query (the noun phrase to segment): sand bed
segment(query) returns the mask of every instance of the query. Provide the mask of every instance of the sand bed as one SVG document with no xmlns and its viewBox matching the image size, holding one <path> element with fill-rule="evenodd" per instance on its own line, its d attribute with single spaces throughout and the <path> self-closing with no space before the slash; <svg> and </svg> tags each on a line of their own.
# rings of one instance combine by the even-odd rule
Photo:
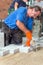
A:
<svg viewBox="0 0 43 65">
<path fill-rule="evenodd" d="M 0 57 L 0 65 L 43 65 L 43 49 L 40 50 L 35 52 L 33 52 L 33 51 L 29 53 L 25 54 L 26 53 L 18 53 L 13 55 L 9 55 L 2 57 Z"/>
</svg>

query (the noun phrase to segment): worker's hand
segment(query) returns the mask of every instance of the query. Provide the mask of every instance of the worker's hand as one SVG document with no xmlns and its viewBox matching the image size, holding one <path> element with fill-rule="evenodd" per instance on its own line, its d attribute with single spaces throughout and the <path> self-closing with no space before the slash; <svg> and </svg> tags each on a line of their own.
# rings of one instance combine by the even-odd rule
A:
<svg viewBox="0 0 43 65">
<path fill-rule="evenodd" d="M 30 43 L 32 39 L 32 34 L 29 30 L 26 34 L 27 40 L 25 46 L 30 46 Z"/>
<path fill-rule="evenodd" d="M 30 41 L 26 41 L 26 43 L 27 44 L 23 45 L 29 47 L 30 45 Z"/>
</svg>

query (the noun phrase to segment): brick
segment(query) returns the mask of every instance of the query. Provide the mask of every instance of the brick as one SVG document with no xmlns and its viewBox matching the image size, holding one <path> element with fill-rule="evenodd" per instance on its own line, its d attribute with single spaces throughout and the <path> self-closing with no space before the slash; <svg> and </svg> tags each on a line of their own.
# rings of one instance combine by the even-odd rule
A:
<svg viewBox="0 0 43 65">
<path fill-rule="evenodd" d="M 26 37 L 22 37 L 22 44 L 25 44 L 27 39 Z"/>
<path fill-rule="evenodd" d="M 0 32 L 0 47 L 4 47 L 4 33 L 2 32 Z"/>
<path fill-rule="evenodd" d="M 9 50 L 9 53 L 13 53 L 12 54 L 20 52 L 19 51 L 19 49 L 16 45 L 12 44 L 10 45 L 5 47 L 6 50 Z"/>
<path fill-rule="evenodd" d="M 17 48 L 10 49 L 10 53 L 14 54 L 19 52 L 19 48 L 15 47 Z"/>
<path fill-rule="evenodd" d="M 5 48 L 0 48 L 0 56 L 4 56 L 8 54 L 9 54 L 9 50 L 3 49 Z"/>
<path fill-rule="evenodd" d="M 22 45 L 19 49 L 20 52 L 22 53 L 26 53 L 30 52 L 30 47 L 24 47 L 24 45 Z"/>
</svg>

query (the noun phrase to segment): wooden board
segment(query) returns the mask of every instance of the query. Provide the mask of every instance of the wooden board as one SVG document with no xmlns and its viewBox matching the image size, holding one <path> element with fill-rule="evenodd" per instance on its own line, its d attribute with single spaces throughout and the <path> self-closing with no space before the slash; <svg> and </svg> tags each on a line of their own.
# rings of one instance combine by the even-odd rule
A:
<svg viewBox="0 0 43 65">
<path fill-rule="evenodd" d="M 0 65 L 43 65 L 43 49 L 40 50 L 36 52 L 31 52 L 26 54 L 22 53 L 18 53 L 13 55 L 9 55 L 2 57 L 0 57 Z"/>
</svg>

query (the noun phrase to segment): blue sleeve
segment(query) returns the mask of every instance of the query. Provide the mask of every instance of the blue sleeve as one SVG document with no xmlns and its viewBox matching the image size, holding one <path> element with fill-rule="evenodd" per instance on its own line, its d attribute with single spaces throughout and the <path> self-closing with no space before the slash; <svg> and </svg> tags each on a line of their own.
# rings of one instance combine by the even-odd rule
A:
<svg viewBox="0 0 43 65">
<path fill-rule="evenodd" d="M 18 11 L 16 19 L 17 20 L 21 21 L 19 22 L 24 22 L 25 10 L 25 8 L 21 7 L 18 9 Z"/>
<path fill-rule="evenodd" d="M 33 18 L 29 18 L 28 20 L 27 27 L 29 30 L 32 30 L 33 26 Z"/>
<path fill-rule="evenodd" d="M 25 14 L 27 10 L 25 7 L 20 7 L 19 9 L 18 7 L 18 11 L 16 19 L 17 20 L 21 21 L 19 22 L 24 22 Z"/>
<path fill-rule="evenodd" d="M 16 20 L 18 20 L 23 23 L 24 21 L 23 14 L 18 14 Z"/>
</svg>

